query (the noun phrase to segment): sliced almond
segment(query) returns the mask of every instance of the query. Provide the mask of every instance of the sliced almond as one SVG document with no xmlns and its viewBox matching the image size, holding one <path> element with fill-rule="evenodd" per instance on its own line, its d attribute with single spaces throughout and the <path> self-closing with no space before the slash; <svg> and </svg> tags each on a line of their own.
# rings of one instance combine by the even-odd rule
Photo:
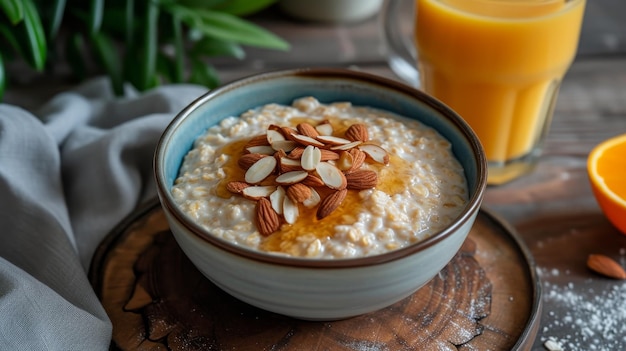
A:
<svg viewBox="0 0 626 351">
<path fill-rule="evenodd" d="M 267 140 L 270 145 L 273 145 L 275 142 L 280 141 L 285 141 L 286 139 L 283 134 L 281 130 L 282 129 L 268 129 L 266 133 Z"/>
<path fill-rule="evenodd" d="M 300 146 L 297 146 L 289 152 L 288 157 L 292 159 L 300 159 L 304 150 L 304 147 Z"/>
<path fill-rule="evenodd" d="M 310 188 L 311 192 L 310 197 L 301 202 L 307 208 L 312 208 L 316 206 L 320 203 L 321 199 L 321 198 L 318 192 L 314 189 Z"/>
<path fill-rule="evenodd" d="M 587 266 L 592 270 L 598 273 L 611 278 L 621 280 L 626 279 L 626 272 L 622 266 L 617 262 L 611 258 L 607 256 L 599 254 L 590 254 L 587 260 Z"/>
<path fill-rule="evenodd" d="M 305 146 L 311 145 L 319 147 L 324 147 L 323 143 L 313 138 L 304 135 L 298 134 L 292 134 L 293 140 L 294 140 Z"/>
<path fill-rule="evenodd" d="M 323 161 L 336 160 L 339 158 L 339 154 L 337 152 L 325 149 L 320 149 L 321 154 L 321 158 L 320 161 Z"/>
<path fill-rule="evenodd" d="M 376 187 L 378 180 L 378 174 L 371 170 L 354 170 L 356 171 L 346 174 L 347 186 L 348 189 L 360 190 L 369 189 Z"/>
<path fill-rule="evenodd" d="M 303 169 L 310 171 L 315 170 L 317 165 L 321 162 L 321 150 L 317 147 L 309 145 L 304 150 L 300 160 Z"/>
<path fill-rule="evenodd" d="M 242 190 L 242 195 L 247 198 L 253 200 L 258 200 L 262 198 L 268 197 L 276 190 L 276 186 L 270 185 L 268 186 L 248 186 Z"/>
<path fill-rule="evenodd" d="M 255 153 L 267 155 L 271 155 L 276 151 L 269 145 L 262 145 L 258 146 L 254 146 L 246 148 L 245 151 L 248 153 Z"/>
<path fill-rule="evenodd" d="M 316 126 L 315 127 L 316 131 L 321 135 L 332 135 L 334 131 L 334 129 L 332 125 L 327 119 Z"/>
<path fill-rule="evenodd" d="M 342 202 L 345 198 L 347 193 L 347 189 L 344 189 L 333 192 L 321 201 L 316 214 L 317 219 L 322 219 L 326 217 L 332 213 Z"/>
<path fill-rule="evenodd" d="M 297 183 L 303 180 L 308 176 L 308 172 L 304 171 L 290 171 L 292 172 L 287 172 L 279 175 L 275 180 L 277 184 L 284 185 L 289 185 Z"/>
<path fill-rule="evenodd" d="M 331 150 L 344 151 L 349 150 L 358 146 L 363 143 L 360 141 L 355 141 L 345 144 L 338 145 L 332 146 L 330 148 Z"/>
<path fill-rule="evenodd" d="M 263 157 L 253 164 L 246 172 L 244 177 L 246 182 L 250 184 L 255 184 L 259 183 L 265 179 L 271 174 L 273 173 L 276 167 L 277 163 L 276 159 L 273 157 Z"/>
<path fill-rule="evenodd" d="M 286 139 L 291 140 L 295 140 L 293 137 L 293 135 L 299 134 L 298 133 L 296 129 L 290 127 L 284 126 L 285 127 L 281 127 L 281 130 Z"/>
<path fill-rule="evenodd" d="M 310 124 L 305 122 L 297 124 L 297 128 L 298 132 L 303 135 L 308 136 L 312 138 L 317 138 L 315 137 L 319 136 L 319 132 Z"/>
<path fill-rule="evenodd" d="M 269 200 L 265 198 L 261 198 L 257 203 L 257 227 L 261 235 L 268 236 L 279 229 L 280 225 L 280 218 L 273 208 Z"/>
<path fill-rule="evenodd" d="M 302 169 L 301 161 L 298 159 L 293 159 L 286 157 L 282 157 L 279 161 L 279 172 L 280 174 L 289 172 L 294 171 L 301 171 Z"/>
<path fill-rule="evenodd" d="M 352 141 L 346 139 L 330 135 L 321 135 L 316 138 L 316 139 L 324 143 L 324 144 L 336 146 L 334 145 L 343 145 L 348 144 Z"/>
<path fill-rule="evenodd" d="M 338 168 L 331 164 L 327 162 L 321 162 L 316 166 L 316 171 L 326 186 L 332 189 L 336 189 L 338 190 L 343 189 L 347 186 L 347 182 L 345 176 Z"/>
<path fill-rule="evenodd" d="M 307 199 L 311 196 L 311 188 L 301 183 L 297 183 L 289 186 L 286 191 L 287 196 L 289 196 L 293 202 L 297 203 L 301 203 Z"/>
<path fill-rule="evenodd" d="M 271 146 L 275 151 L 282 150 L 288 152 L 292 151 L 297 145 L 298 144 L 294 141 L 290 140 L 277 140 L 272 143 Z"/>
<path fill-rule="evenodd" d="M 283 203 L 283 216 L 286 222 L 290 224 L 294 224 L 296 221 L 299 215 L 299 210 L 297 204 L 291 200 L 288 196 L 285 196 Z"/>
<path fill-rule="evenodd" d="M 286 192 L 282 186 L 277 186 L 276 189 L 269 197 L 272 207 L 275 210 L 277 214 L 282 215 L 283 211 L 283 202 L 286 195 Z"/>
<path fill-rule="evenodd" d="M 369 140 L 369 136 L 367 128 L 364 124 L 353 124 L 347 129 L 344 135 L 348 140 L 353 141 L 360 141 L 365 142 Z"/>
<path fill-rule="evenodd" d="M 373 144 L 362 144 L 357 147 L 362 151 L 374 161 L 383 164 L 389 164 L 389 156 L 387 152 L 381 147 L 377 145 Z"/>
<path fill-rule="evenodd" d="M 325 186 L 325 183 L 318 177 L 314 175 L 310 174 L 309 173 L 305 179 L 301 181 L 301 183 L 310 187 L 321 187 Z"/>
<path fill-rule="evenodd" d="M 267 137 L 265 134 L 261 134 L 253 137 L 248 141 L 244 147 L 244 149 L 245 149 L 256 146 L 265 146 L 269 145 L 268 140 L 267 142 Z"/>
<path fill-rule="evenodd" d="M 240 193 L 246 188 L 250 186 L 248 183 L 239 181 L 231 181 L 226 185 L 226 189 L 231 192 L 234 193 Z"/>
<path fill-rule="evenodd" d="M 256 153 L 249 153 L 241 156 L 238 160 L 238 165 L 241 169 L 246 170 L 247 170 L 255 163 L 262 158 L 267 157 L 268 157 L 268 155 Z"/>
<path fill-rule="evenodd" d="M 342 171 L 347 171 L 353 168 L 353 156 L 350 152 L 346 151 L 341 151 L 340 155 L 339 153 L 339 158 L 335 164 L 337 168 L 341 170 Z"/>
</svg>

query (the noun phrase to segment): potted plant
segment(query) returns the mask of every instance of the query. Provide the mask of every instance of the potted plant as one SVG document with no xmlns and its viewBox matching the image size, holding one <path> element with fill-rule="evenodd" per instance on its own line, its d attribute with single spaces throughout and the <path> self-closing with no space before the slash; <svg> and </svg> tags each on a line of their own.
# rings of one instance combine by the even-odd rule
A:
<svg viewBox="0 0 626 351">
<path fill-rule="evenodd" d="M 245 52 L 242 46 L 253 46 L 279 50 L 288 50 L 289 44 L 275 35 L 243 18 L 270 6 L 276 0 L 44 0 L 0 0 L 0 100 L 11 75 L 5 68 L 11 60 L 23 60 L 36 71 L 44 71 L 52 66 L 57 60 L 66 60 L 73 73 L 79 80 L 96 71 L 104 71 L 110 77 L 115 93 L 122 94 L 124 83 L 129 82 L 139 90 L 146 90 L 165 82 L 173 83 L 188 82 L 214 87 L 219 83 L 214 67 L 205 59 L 212 56 L 229 56 L 240 59 L 244 57 Z"/>
</svg>

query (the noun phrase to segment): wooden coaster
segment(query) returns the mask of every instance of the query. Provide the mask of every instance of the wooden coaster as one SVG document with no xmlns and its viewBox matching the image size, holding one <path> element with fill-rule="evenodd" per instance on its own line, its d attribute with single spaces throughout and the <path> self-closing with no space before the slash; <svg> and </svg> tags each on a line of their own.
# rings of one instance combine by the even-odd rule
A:
<svg viewBox="0 0 626 351">
<path fill-rule="evenodd" d="M 153 202 L 124 221 L 102 243 L 94 256 L 90 272 L 90 280 L 113 324 L 112 348 L 124 350 L 367 350 L 521 350 L 530 349 L 537 333 L 540 311 L 540 288 L 534 264 L 527 250 L 504 223 L 485 211 L 481 211 L 469 236 L 459 253 L 432 281 L 408 298 L 380 311 L 344 320 L 328 322 L 303 321 L 264 311 L 237 300 L 216 287 L 197 270 L 181 251 L 170 232 L 158 202 Z"/>
</svg>

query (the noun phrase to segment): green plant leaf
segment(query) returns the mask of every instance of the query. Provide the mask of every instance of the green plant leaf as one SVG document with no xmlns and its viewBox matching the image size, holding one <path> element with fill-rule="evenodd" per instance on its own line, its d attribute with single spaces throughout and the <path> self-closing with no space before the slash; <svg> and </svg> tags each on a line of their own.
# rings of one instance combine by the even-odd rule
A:
<svg viewBox="0 0 626 351">
<path fill-rule="evenodd" d="M 137 88 L 140 90 L 146 90 L 154 86 L 156 67 L 158 39 L 158 28 L 159 6 L 152 1 L 150 1 L 146 4 L 145 27 L 143 41 L 143 62 L 141 68 L 141 77 Z"/>
<path fill-rule="evenodd" d="M 36 70 L 41 71 L 45 65 L 47 54 L 47 46 L 43 26 L 36 7 L 32 0 L 23 0 L 24 15 L 23 28 L 26 36 L 21 44 L 27 46 L 24 49 L 24 53 L 26 53 L 30 63 Z"/>
<path fill-rule="evenodd" d="M 276 0 L 231 0 L 229 1 L 222 2 L 211 8 L 214 10 L 231 14 L 233 15 L 242 16 L 250 15 L 270 6 L 276 2 Z"/>
<path fill-rule="evenodd" d="M 161 52 L 159 52 L 157 56 L 157 63 L 156 67 L 157 73 L 161 76 L 165 78 L 165 80 L 171 83 L 177 83 L 179 78 L 178 76 L 176 64 L 174 60 L 170 57 Z"/>
<path fill-rule="evenodd" d="M 200 9 L 203 8 L 207 9 L 208 8 L 212 8 L 230 0 L 178 0 L 178 3 L 183 6 L 190 8 Z"/>
<path fill-rule="evenodd" d="M 214 88 L 220 85 L 220 81 L 217 72 L 213 66 L 193 57 L 192 62 L 191 72 L 189 82 L 205 86 L 209 88 Z"/>
<path fill-rule="evenodd" d="M 106 35 L 102 33 L 96 33 L 91 36 L 95 54 L 101 64 L 109 76 L 110 77 L 113 89 L 116 95 L 121 96 L 124 92 L 123 84 L 122 67 L 119 56 L 117 56 L 117 49 Z"/>
<path fill-rule="evenodd" d="M 12 25 L 16 25 L 24 19 L 24 15 L 23 0 L 0 0 L 0 6 L 8 18 Z"/>
<path fill-rule="evenodd" d="M 68 62 L 72 70 L 73 75 L 80 81 L 85 79 L 87 71 L 85 60 L 85 56 L 86 48 L 84 39 L 82 33 L 73 33 L 68 39 L 65 50 L 65 55 Z"/>
<path fill-rule="evenodd" d="M 91 35 L 99 32 L 102 24 L 103 13 L 104 9 L 104 0 L 91 0 L 90 2 L 88 27 Z"/>
<path fill-rule="evenodd" d="M 64 12 L 65 10 L 66 0 L 54 0 L 52 8 L 52 14 L 50 23 L 48 29 L 48 37 L 52 44 L 52 39 L 56 37 L 62 21 Z"/>
<path fill-rule="evenodd" d="M 209 10 L 193 10 L 177 5 L 173 5 L 168 7 L 171 12 L 180 16 L 181 20 L 191 27 L 203 32 L 207 36 L 222 40 L 235 42 L 246 45 L 279 50 L 285 50 L 289 49 L 289 44 L 285 41 L 272 33 L 258 26 L 232 15 Z"/>
<path fill-rule="evenodd" d="M 203 56 L 226 56 L 241 59 L 245 58 L 245 52 L 241 46 L 234 42 L 230 41 L 226 41 L 205 37 L 195 43 L 189 52 L 196 57 Z"/>
</svg>

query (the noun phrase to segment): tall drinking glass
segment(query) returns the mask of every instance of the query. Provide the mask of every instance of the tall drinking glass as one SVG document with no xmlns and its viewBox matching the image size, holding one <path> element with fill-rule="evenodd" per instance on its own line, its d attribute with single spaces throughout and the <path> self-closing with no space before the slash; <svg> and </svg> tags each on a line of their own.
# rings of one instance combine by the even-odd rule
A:
<svg viewBox="0 0 626 351">
<path fill-rule="evenodd" d="M 391 55 L 390 63 L 405 70 L 409 67 L 416 72 L 404 72 L 405 77 L 419 77 L 420 88 L 442 101 L 462 116 L 474 130 L 483 144 L 489 164 L 488 184 L 500 184 L 516 178 L 532 170 L 541 152 L 542 141 L 550 125 L 560 84 L 576 54 L 586 0 L 415 0 L 412 40 L 403 40 L 403 31 L 399 29 L 402 0 L 387 0 L 382 17 Z M 402 46 L 408 42 L 415 47 Z"/>
</svg>

